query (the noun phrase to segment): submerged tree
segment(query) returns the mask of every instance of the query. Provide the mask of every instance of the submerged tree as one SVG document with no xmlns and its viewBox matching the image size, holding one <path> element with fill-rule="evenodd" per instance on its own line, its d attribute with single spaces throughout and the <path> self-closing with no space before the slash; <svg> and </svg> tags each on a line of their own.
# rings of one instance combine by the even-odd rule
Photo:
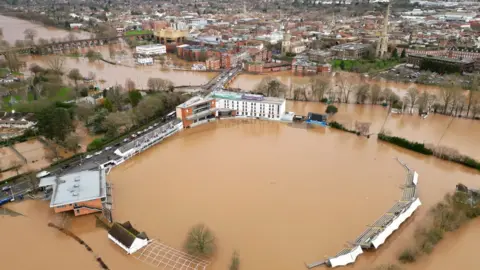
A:
<svg viewBox="0 0 480 270">
<path fill-rule="evenodd" d="M 191 229 L 188 234 L 186 239 L 185 248 L 189 254 L 197 256 L 204 256 L 208 257 L 212 256 L 215 251 L 215 238 L 213 234 L 206 226 L 202 224 L 198 224 Z"/>
<path fill-rule="evenodd" d="M 287 86 L 285 85 L 275 78 L 270 77 L 266 77 L 262 79 L 262 80 L 255 88 L 256 92 L 264 94 L 265 96 L 278 97 L 284 96 L 287 90 Z"/>
<path fill-rule="evenodd" d="M 240 261 L 238 253 L 235 250 L 232 255 L 231 262 L 229 268 L 229 270 L 239 270 L 240 268 Z"/>
<path fill-rule="evenodd" d="M 311 90 L 315 98 L 319 101 L 321 101 L 331 88 L 330 78 L 329 78 L 325 76 L 315 76 L 310 79 L 310 82 Z"/>
</svg>

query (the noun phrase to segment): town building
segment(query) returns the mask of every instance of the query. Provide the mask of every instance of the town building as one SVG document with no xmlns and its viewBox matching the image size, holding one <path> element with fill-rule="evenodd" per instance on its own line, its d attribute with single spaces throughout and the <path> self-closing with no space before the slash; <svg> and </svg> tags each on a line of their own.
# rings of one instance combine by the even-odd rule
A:
<svg viewBox="0 0 480 270">
<path fill-rule="evenodd" d="M 143 232 L 138 232 L 128 221 L 122 224 L 117 222 L 114 223 L 108 232 L 108 238 L 128 253 L 126 254 L 132 254 L 144 247 L 148 245 L 149 241 L 148 236 Z"/>
<path fill-rule="evenodd" d="M 184 43 L 186 38 L 188 34 L 188 30 L 177 30 L 170 28 L 155 28 L 154 35 L 159 43 L 163 44 L 174 43 L 178 45 Z"/>
<path fill-rule="evenodd" d="M 441 73 L 453 73 L 460 72 L 458 73 L 467 72 L 473 72 L 475 65 L 475 60 L 471 59 L 459 59 L 443 57 L 409 54 L 407 58 L 407 63 L 413 66 L 414 68 L 417 67 L 421 69 L 426 69 Z"/>
<path fill-rule="evenodd" d="M 153 65 L 154 62 L 152 57 L 141 57 L 136 59 L 136 63 L 140 65 Z"/>
<path fill-rule="evenodd" d="M 317 73 L 317 64 L 314 62 L 310 61 L 305 57 L 294 57 L 296 58 L 292 61 L 292 65 L 291 70 L 293 74 L 300 75 L 313 75 Z"/>
<path fill-rule="evenodd" d="M 106 174 L 105 170 L 89 170 L 76 173 L 72 173 L 61 176 L 55 176 L 45 177 L 40 179 L 39 187 L 44 188 L 46 193 L 50 198 L 50 207 L 54 209 L 55 213 L 73 211 L 74 215 L 78 216 L 102 211 L 105 204 L 109 203 L 109 198 L 110 194 L 107 194 L 107 187 Z"/>
<path fill-rule="evenodd" d="M 283 98 L 265 97 L 261 95 L 244 94 L 226 91 L 214 91 L 208 96 L 216 100 L 216 107 L 218 110 L 217 116 L 234 116 L 260 118 L 274 120 L 279 120 L 285 113 L 286 102 Z"/>
<path fill-rule="evenodd" d="M 206 64 L 205 65 L 207 70 L 219 70 L 221 67 L 221 63 L 220 59 L 214 58 L 210 58 L 206 60 Z"/>
<path fill-rule="evenodd" d="M 334 59 L 349 60 L 356 60 L 362 58 L 367 57 L 371 48 L 371 44 L 353 43 L 345 43 L 347 44 L 342 44 L 331 47 L 330 51 L 331 51 L 333 60 Z"/>
<path fill-rule="evenodd" d="M 192 127 L 198 124 L 211 119 L 215 118 L 216 114 L 216 102 L 214 98 L 204 98 L 199 96 L 195 96 L 185 102 L 181 104 L 176 107 L 176 113 L 177 117 L 182 121 L 184 128 Z"/>
<path fill-rule="evenodd" d="M 137 46 L 135 51 L 136 51 L 137 54 L 142 55 L 162 55 L 166 53 L 166 46 L 161 44 L 151 44 L 147 45 Z"/>
<path fill-rule="evenodd" d="M 332 59 L 332 54 L 330 51 L 316 50 L 309 50 L 307 53 L 308 58 L 311 62 L 312 61 L 320 63 L 327 63 L 331 61 Z"/>
</svg>

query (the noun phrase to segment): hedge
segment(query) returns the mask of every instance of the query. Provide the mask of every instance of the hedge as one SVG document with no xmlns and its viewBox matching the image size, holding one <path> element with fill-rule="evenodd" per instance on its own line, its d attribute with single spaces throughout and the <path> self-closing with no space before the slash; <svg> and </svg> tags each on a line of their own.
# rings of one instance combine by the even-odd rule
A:
<svg viewBox="0 0 480 270">
<path fill-rule="evenodd" d="M 393 136 L 389 136 L 383 133 L 378 134 L 378 139 L 384 141 L 394 144 L 403 148 L 407 149 L 426 155 L 433 155 L 441 159 L 454 162 L 455 163 L 460 164 L 467 167 L 475 169 L 480 171 L 480 162 L 470 157 L 466 156 L 456 157 L 452 157 L 447 155 L 439 156 L 435 155 L 431 149 L 426 148 L 423 143 L 412 142 L 407 140 L 403 138 Z"/>
<path fill-rule="evenodd" d="M 348 132 L 353 134 L 360 135 L 360 132 L 353 130 L 348 129 L 343 126 L 343 125 L 335 121 L 333 121 L 329 123 L 329 126 L 333 128 Z"/>
<path fill-rule="evenodd" d="M 389 136 L 383 133 L 379 133 L 381 134 L 378 134 L 378 139 L 385 141 L 410 150 L 427 155 L 433 155 L 433 151 L 425 147 L 424 143 L 411 142 L 403 138 L 393 136 Z"/>
</svg>

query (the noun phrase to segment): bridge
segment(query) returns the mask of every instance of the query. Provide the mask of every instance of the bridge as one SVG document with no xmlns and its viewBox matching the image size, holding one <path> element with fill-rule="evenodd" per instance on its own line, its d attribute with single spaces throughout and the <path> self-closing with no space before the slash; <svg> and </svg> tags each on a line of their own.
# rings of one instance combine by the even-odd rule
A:
<svg viewBox="0 0 480 270">
<path fill-rule="evenodd" d="M 222 88 L 226 88 L 226 87 L 242 70 L 240 66 L 238 66 L 233 68 L 224 70 L 223 72 L 219 74 L 203 86 L 204 90 L 210 91 L 221 90 Z"/>
<path fill-rule="evenodd" d="M 32 54 L 41 55 L 59 53 L 67 52 L 73 50 L 83 48 L 101 46 L 110 44 L 118 42 L 119 39 L 135 39 L 142 40 L 146 39 L 151 40 L 156 37 L 152 34 L 135 34 L 137 35 L 121 36 L 110 37 L 100 38 L 95 38 L 76 40 L 67 41 L 51 43 L 47 44 L 38 44 L 26 47 L 18 48 L 14 48 L 4 51 L 0 51 L 0 55 L 5 55 L 10 53 L 27 54 Z"/>
</svg>

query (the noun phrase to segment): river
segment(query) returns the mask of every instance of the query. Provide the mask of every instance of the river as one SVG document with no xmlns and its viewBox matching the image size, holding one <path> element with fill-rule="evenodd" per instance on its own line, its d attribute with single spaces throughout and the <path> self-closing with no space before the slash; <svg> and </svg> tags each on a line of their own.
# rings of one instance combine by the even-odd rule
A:
<svg viewBox="0 0 480 270">
<path fill-rule="evenodd" d="M 23 20 L 11 17 L 0 15 L 0 26 L 3 30 L 3 39 L 7 41 L 12 45 L 14 44 L 16 40 L 24 40 L 25 38 L 24 31 L 27 29 L 34 29 L 37 33 L 35 39 L 43 38 L 50 40 L 51 38 L 60 39 L 66 39 L 70 33 L 74 33 L 75 37 L 78 39 L 86 39 L 90 37 L 90 33 L 82 31 L 69 31 L 52 27 L 47 27 Z"/>
<path fill-rule="evenodd" d="M 405 173 L 403 169 L 393 158 L 398 157 L 419 173 L 419 196 L 423 203 L 418 212 L 378 250 L 361 256 L 357 263 L 347 269 L 368 270 L 379 264 L 396 262 L 397 254 L 413 241 L 412 236 L 417 225 L 422 223 L 428 208 L 440 200 L 460 182 L 473 188 L 480 187 L 478 172 L 452 163 L 414 153 L 388 144 L 331 129 L 320 128 L 308 129 L 296 128 L 280 123 L 259 121 L 247 122 L 223 120 L 183 131 L 112 170 L 109 179 L 114 185 L 114 218 L 119 221 L 130 221 L 140 230 L 146 231 L 148 235 L 176 248 L 182 248 L 188 230 L 197 223 L 205 223 L 216 235 L 217 251 L 209 270 L 227 269 L 232 251 L 238 250 L 242 269 L 255 270 L 259 269 L 298 270 L 305 269 L 304 263 L 325 259 L 335 254 L 386 211 L 400 195 Z M 79 270 L 98 268 L 93 256 L 74 241 L 47 226 L 48 221 L 58 219 L 43 201 L 27 201 L 8 205 L 27 217 L 0 217 L 0 251 L 6 259 L 1 264 L 11 268 L 24 269 L 42 268 Z M 447 130 L 451 117 L 433 115 L 424 120 L 412 115 L 392 115 L 385 123 L 385 128 L 395 135 L 417 140 L 451 146 L 480 160 L 480 123 L 471 120 L 455 119 Z M 474 258 L 480 232 L 480 223 L 477 219 L 456 232 L 447 235 L 432 254 L 403 269 L 420 270 L 475 270 L 479 268 Z M 145 84 L 150 76 L 164 76 L 178 84 L 193 84 L 208 80 L 208 73 L 187 73 L 114 66 L 99 62 L 91 63 L 85 60 L 69 58 L 66 63 L 69 68 L 78 67 L 82 73 L 96 72 L 98 78 L 122 84 L 127 77 Z M 107 239 L 106 232 L 96 226 L 93 215 L 69 219 L 67 226 L 88 244 L 106 263 L 112 270 L 152 269 L 129 256 Z M 350 105 L 339 105 L 339 111 L 334 119 L 347 125 L 353 125 L 355 120 L 372 122 L 371 133 L 377 133 L 385 121 L 386 110 L 379 106 Z M 325 111 L 324 105 L 311 102 L 288 102 L 287 110 L 302 114 Z M 261 80 L 262 76 L 242 75 L 235 82 L 248 90 Z M 309 80 L 305 78 L 279 74 L 286 80 Z M 24 252 L 29 259 L 17 260 L 19 252 Z M 42 58 L 32 58 L 32 62 L 43 62 Z"/>
</svg>

